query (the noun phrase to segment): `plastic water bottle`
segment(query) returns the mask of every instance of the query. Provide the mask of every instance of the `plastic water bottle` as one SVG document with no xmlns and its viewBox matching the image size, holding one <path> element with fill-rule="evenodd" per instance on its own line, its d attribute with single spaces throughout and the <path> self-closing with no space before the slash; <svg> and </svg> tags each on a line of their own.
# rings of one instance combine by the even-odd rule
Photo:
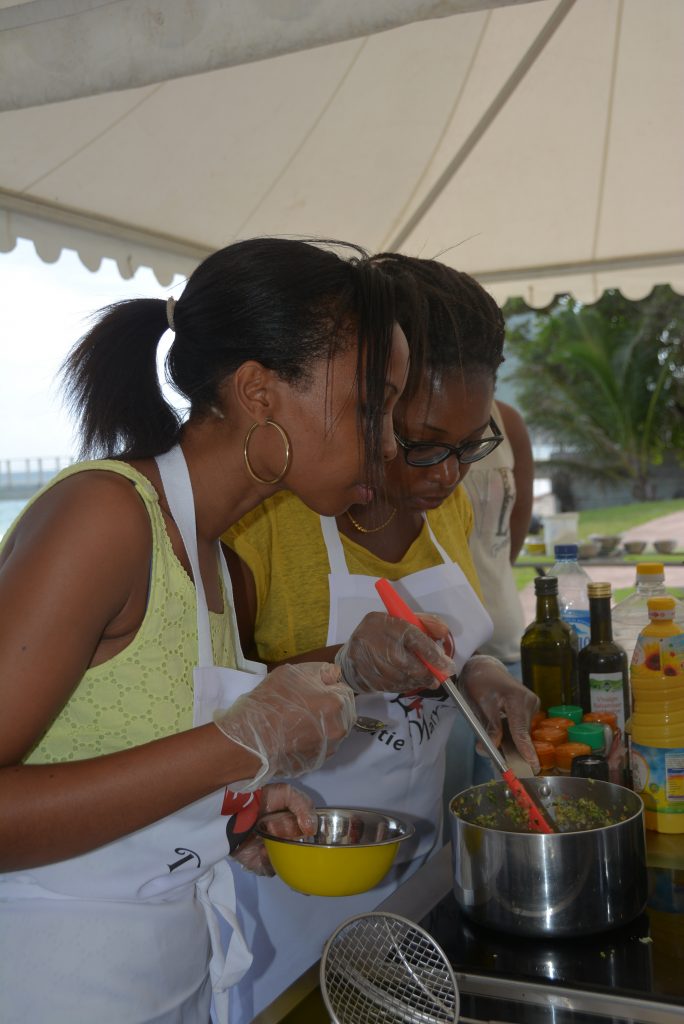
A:
<svg viewBox="0 0 684 1024">
<path fill-rule="evenodd" d="M 648 598 L 669 596 L 665 587 L 664 567 L 662 563 L 653 562 L 636 565 L 636 591 L 614 605 L 612 612 L 613 638 L 626 652 L 630 664 L 640 631 L 649 620 L 648 607 Z M 674 621 L 684 627 L 684 604 L 676 599 Z"/>
<path fill-rule="evenodd" d="M 587 588 L 592 579 L 578 563 L 578 544 L 563 544 L 554 546 L 555 563 L 549 574 L 558 578 L 558 599 L 561 620 L 573 628 L 577 636 L 579 649 L 583 648 L 590 641 L 590 619 L 589 600 Z"/>
</svg>

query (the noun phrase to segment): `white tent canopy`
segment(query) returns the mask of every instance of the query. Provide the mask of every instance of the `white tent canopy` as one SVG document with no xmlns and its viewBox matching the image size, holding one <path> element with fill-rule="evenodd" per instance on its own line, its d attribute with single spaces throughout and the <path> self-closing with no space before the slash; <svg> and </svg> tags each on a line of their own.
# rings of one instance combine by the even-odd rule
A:
<svg viewBox="0 0 684 1024">
<path fill-rule="evenodd" d="M 609 286 L 638 299 L 663 282 L 684 293 L 684 134 L 680 128 L 684 91 L 684 4 L 679 0 L 289 0 L 0 0 L 0 251 L 10 251 L 19 236 L 32 239 L 44 260 L 55 260 L 63 248 L 74 248 L 91 269 L 111 255 L 127 277 L 141 265 L 151 266 L 161 281 L 191 270 L 200 257 L 236 238 L 260 234 L 309 235 L 350 239 L 374 251 L 393 248 L 443 259 L 480 279 L 500 301 L 517 294 L 539 307 L 563 290 L 592 302 Z"/>
</svg>

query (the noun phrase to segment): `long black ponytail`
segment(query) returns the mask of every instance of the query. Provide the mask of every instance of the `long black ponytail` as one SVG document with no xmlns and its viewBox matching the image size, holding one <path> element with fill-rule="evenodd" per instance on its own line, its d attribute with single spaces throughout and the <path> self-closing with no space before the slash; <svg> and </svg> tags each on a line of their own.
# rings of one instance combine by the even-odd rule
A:
<svg viewBox="0 0 684 1024">
<path fill-rule="evenodd" d="M 235 243 L 209 256 L 191 275 L 173 311 L 175 337 L 165 362 L 168 381 L 189 403 L 191 416 L 205 413 L 217 402 L 220 384 L 247 359 L 257 360 L 291 384 L 305 384 L 313 363 L 357 342 L 357 383 L 364 382 L 366 415 L 359 414 L 370 474 L 381 463 L 382 421 L 385 379 L 391 351 L 393 326 L 397 314 L 393 280 L 361 248 L 344 243 L 260 238 Z M 157 369 L 157 346 L 167 327 L 167 311 L 164 299 L 137 299 L 118 303 L 103 309 L 93 327 L 72 350 L 62 368 L 65 396 L 78 417 L 82 455 L 137 458 L 163 453 L 177 443 L 181 425 L 179 416 L 163 396 Z"/>
</svg>

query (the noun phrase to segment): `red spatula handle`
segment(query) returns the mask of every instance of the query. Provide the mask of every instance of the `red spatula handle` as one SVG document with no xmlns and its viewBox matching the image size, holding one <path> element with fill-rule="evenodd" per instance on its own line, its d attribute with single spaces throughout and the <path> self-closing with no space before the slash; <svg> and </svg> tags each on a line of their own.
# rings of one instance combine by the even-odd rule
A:
<svg viewBox="0 0 684 1024">
<path fill-rule="evenodd" d="M 434 667 L 417 653 L 416 655 L 432 674 L 447 686 L 451 695 L 468 720 L 501 773 L 518 805 L 527 811 L 530 828 L 537 833 L 551 834 L 555 832 L 523 784 L 508 766 L 453 684 L 449 675 Z M 427 634 L 426 628 L 420 619 L 399 595 L 388 580 L 380 579 L 374 584 L 389 614 L 410 622 Z"/>
<path fill-rule="evenodd" d="M 536 832 L 548 834 L 553 834 L 554 830 L 545 819 L 520 780 L 510 768 L 502 773 L 502 777 L 507 783 L 512 794 L 519 806 L 523 807 L 527 810 L 530 827 Z"/>
<path fill-rule="evenodd" d="M 386 608 L 389 615 L 402 619 L 414 625 L 424 633 L 429 635 L 428 631 L 422 621 L 413 611 L 410 607 L 400 596 L 387 579 L 380 579 L 374 584 Z M 450 678 L 449 673 L 441 670 L 434 666 L 416 651 L 416 656 L 441 683 Z"/>
</svg>

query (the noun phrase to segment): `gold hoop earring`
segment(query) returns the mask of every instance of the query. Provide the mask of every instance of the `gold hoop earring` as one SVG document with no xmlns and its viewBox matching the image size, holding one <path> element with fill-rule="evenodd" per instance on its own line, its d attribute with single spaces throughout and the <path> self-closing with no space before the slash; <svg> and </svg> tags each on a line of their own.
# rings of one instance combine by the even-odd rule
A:
<svg viewBox="0 0 684 1024">
<path fill-rule="evenodd" d="M 248 448 L 251 437 L 260 424 L 256 422 L 250 427 L 245 437 L 243 449 L 244 460 L 247 471 L 253 480 L 261 484 L 274 484 L 281 481 L 289 469 L 291 454 L 290 441 L 284 429 L 276 422 L 270 419 L 266 419 L 264 426 L 272 426 L 279 434 L 285 446 L 285 463 L 280 473 L 272 479 L 264 479 L 257 475 L 253 469 L 250 462 Z"/>
</svg>

